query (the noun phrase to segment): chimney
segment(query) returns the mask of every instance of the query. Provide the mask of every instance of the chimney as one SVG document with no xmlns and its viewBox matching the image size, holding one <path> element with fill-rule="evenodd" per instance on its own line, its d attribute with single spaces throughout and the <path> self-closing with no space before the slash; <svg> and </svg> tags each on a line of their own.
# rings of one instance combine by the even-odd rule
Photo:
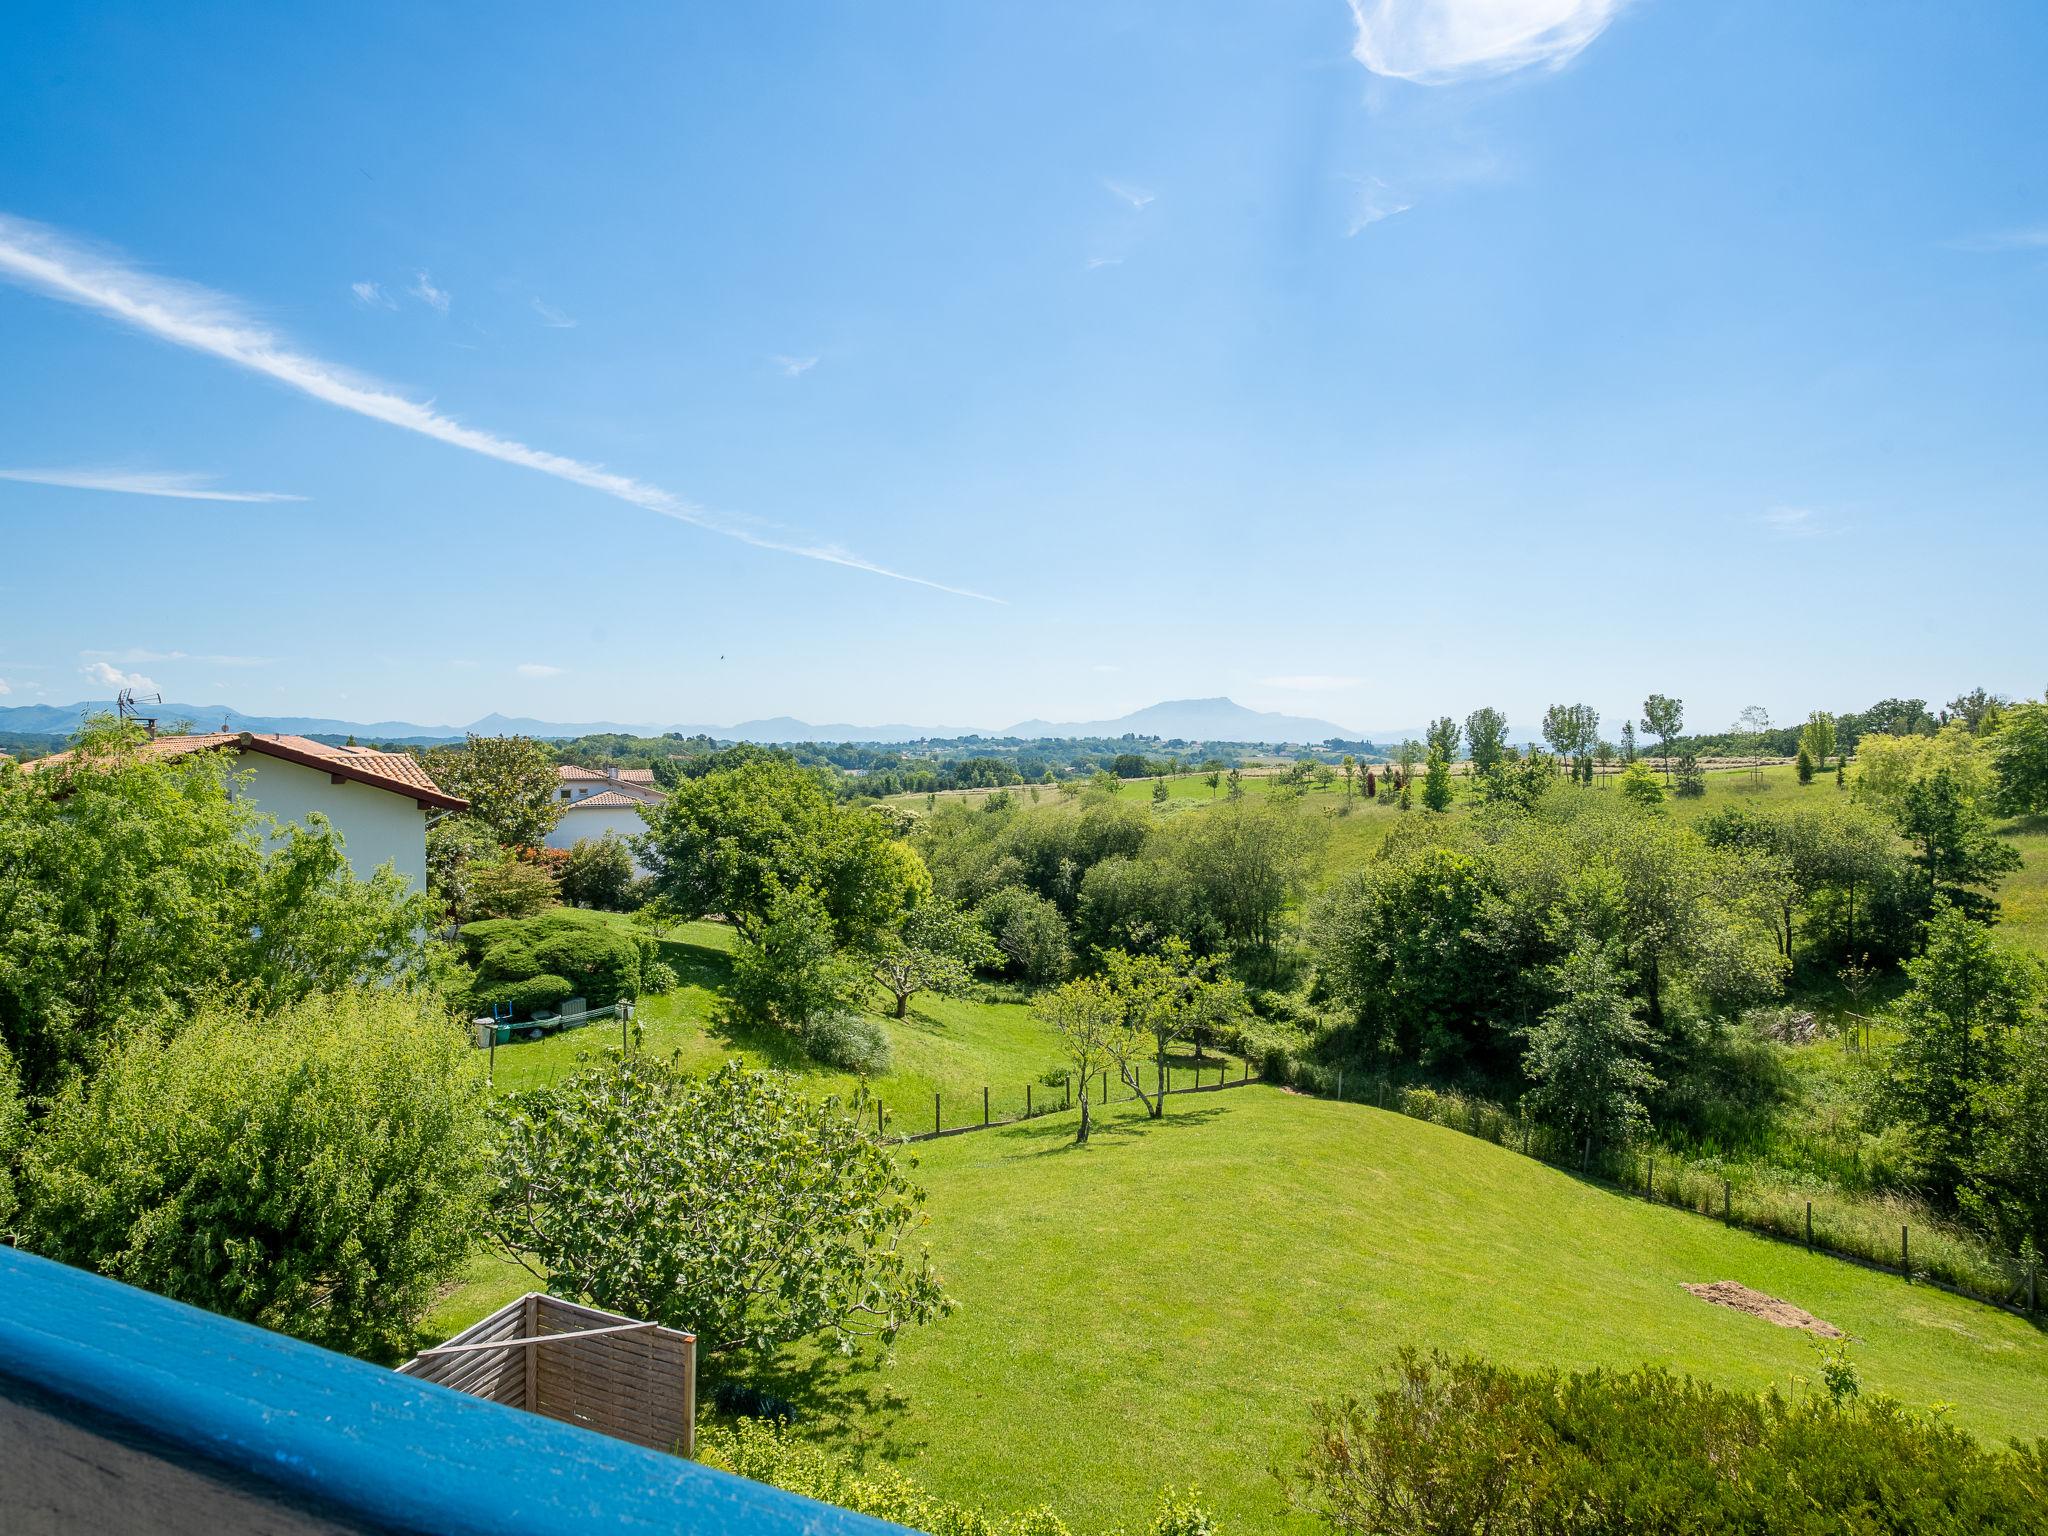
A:
<svg viewBox="0 0 2048 1536">
<path fill-rule="evenodd" d="M 620 775 L 620 768 L 615 764 L 609 764 L 606 769 L 606 776 L 608 780 L 617 781 Z"/>
</svg>

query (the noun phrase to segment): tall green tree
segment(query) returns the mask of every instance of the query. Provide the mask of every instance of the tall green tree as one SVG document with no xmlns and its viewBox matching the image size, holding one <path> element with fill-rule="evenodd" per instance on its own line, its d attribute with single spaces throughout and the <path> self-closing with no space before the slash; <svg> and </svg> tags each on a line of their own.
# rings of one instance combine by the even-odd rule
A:
<svg viewBox="0 0 2048 1536">
<path fill-rule="evenodd" d="M 1086 1144 L 1092 1132 L 1091 1088 L 1095 1080 L 1116 1060 L 1129 1059 L 1133 1048 L 1126 1006 L 1106 976 L 1079 977 L 1041 996 L 1037 1004 L 1038 1015 L 1060 1037 L 1070 1066 L 1080 1111 L 1075 1143 Z"/>
<path fill-rule="evenodd" d="M 561 815 L 560 785 L 553 753 L 543 743 L 521 736 L 491 737 L 471 734 L 462 746 L 431 747 L 425 755 L 428 769 L 443 787 L 469 801 L 467 815 L 483 825 L 507 847 L 539 847 Z"/>
<path fill-rule="evenodd" d="M 2004 1080 L 1991 1085 L 1983 1095 L 1984 1120 L 1958 1197 L 1964 1213 L 2007 1252 L 2029 1258 L 2037 1270 L 2048 1257 L 2048 1021 L 2035 1006 L 2009 1042 Z"/>
<path fill-rule="evenodd" d="M 1660 1085 L 1647 1060 L 1652 1038 L 1637 1017 L 1615 965 L 1596 948 L 1575 949 L 1553 972 L 1553 985 L 1561 996 L 1529 1033 L 1523 1068 L 1532 1085 L 1524 1100 L 1533 1117 L 1566 1135 L 1588 1163 L 1596 1150 L 1624 1144 L 1647 1123 L 1647 1099 Z"/>
<path fill-rule="evenodd" d="M 1453 788 L 1447 760 L 1441 752 L 1433 750 L 1430 756 L 1422 796 L 1425 808 L 1439 814 L 1449 810 L 1453 800 Z"/>
<path fill-rule="evenodd" d="M 2007 1035 L 2027 1019 L 2042 992 L 2038 962 L 2005 948 L 1982 926 L 1944 902 L 1929 921 L 1925 951 L 1905 965 L 1910 987 L 1893 1012 L 1901 1035 L 1888 1063 L 1887 1101 L 1894 1118 L 1912 1128 L 1936 1189 L 1952 1194 L 1976 1161 L 1989 1092 L 2007 1077 Z"/>
<path fill-rule="evenodd" d="M 1990 891 L 2000 879 L 2021 867 L 2019 851 L 1992 831 L 1987 815 L 1963 793 L 1951 771 L 1944 766 L 1925 779 L 1907 784 L 1901 797 L 1897 817 L 1900 832 L 1916 847 L 1925 897 L 1930 905 L 1943 901 L 1983 921 L 1995 920 L 1997 908 Z"/>
<path fill-rule="evenodd" d="M 1438 718 L 1430 724 L 1425 733 L 1425 746 L 1427 751 L 1441 755 L 1447 762 L 1457 760 L 1461 744 L 1461 727 L 1455 719 L 1447 716 Z"/>
<path fill-rule="evenodd" d="M 839 804 L 812 772 L 786 760 L 765 758 L 680 783 L 664 804 L 644 811 L 649 830 L 638 842 L 643 861 L 652 869 L 654 889 L 687 919 L 721 912 L 743 933 L 758 933 L 777 894 L 808 887 L 822 903 L 841 945 L 863 947 L 893 925 L 905 908 L 929 889 L 930 877 L 914 851 L 892 838 L 884 821 L 867 809 Z"/>
<path fill-rule="evenodd" d="M 1731 734 L 1743 742 L 1752 758 L 1752 783 L 1761 783 L 1761 758 L 1767 746 L 1772 724 L 1768 710 L 1763 705 L 1753 704 L 1744 707 L 1731 729 Z"/>
<path fill-rule="evenodd" d="M 1824 711 L 1815 711 L 1810 714 L 1801 734 L 1801 745 L 1813 760 L 1816 767 L 1824 770 L 1837 747 L 1837 730 L 1834 716 Z"/>
<path fill-rule="evenodd" d="M 1683 701 L 1653 692 L 1645 699 L 1641 724 L 1644 731 L 1657 737 L 1667 784 L 1671 783 L 1671 757 L 1670 742 L 1683 730 Z"/>
<path fill-rule="evenodd" d="M 1486 706 L 1468 715 L 1464 728 L 1475 775 L 1489 773 L 1501 765 L 1507 743 L 1508 721 L 1501 711 Z"/>
</svg>

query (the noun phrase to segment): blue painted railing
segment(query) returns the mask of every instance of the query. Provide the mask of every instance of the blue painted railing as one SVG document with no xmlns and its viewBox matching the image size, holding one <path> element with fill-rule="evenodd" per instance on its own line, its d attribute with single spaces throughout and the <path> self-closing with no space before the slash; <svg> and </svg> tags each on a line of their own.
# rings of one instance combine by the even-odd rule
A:
<svg viewBox="0 0 2048 1536">
<path fill-rule="evenodd" d="M 0 1247 L 0 1405 L 22 1422 L 38 1414 L 70 1435 L 100 1438 L 191 1485 L 194 1476 L 349 1529 L 508 1536 L 656 1532 L 711 1536 L 883 1536 L 901 1529 L 570 1426 L 460 1394 L 11 1249 Z M 0 1489 L 26 1469 L 8 1467 L 9 1448 L 0 1443 Z"/>
</svg>

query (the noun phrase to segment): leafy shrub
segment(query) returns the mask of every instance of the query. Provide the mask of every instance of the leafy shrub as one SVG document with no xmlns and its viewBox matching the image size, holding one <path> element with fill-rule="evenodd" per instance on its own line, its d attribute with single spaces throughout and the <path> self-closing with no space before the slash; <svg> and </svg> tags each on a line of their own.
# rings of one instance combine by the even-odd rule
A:
<svg viewBox="0 0 2048 1536">
<path fill-rule="evenodd" d="M 806 1053 L 821 1063 L 866 1076 L 878 1076 L 888 1072 L 892 1059 L 889 1039 L 881 1024 L 874 1019 L 853 1013 L 836 1012 L 818 1015 L 807 1022 L 798 1034 Z"/>
<path fill-rule="evenodd" d="M 574 983 L 559 975 L 543 974 L 518 981 L 504 983 L 477 994 L 479 1003 L 486 1007 L 507 1009 L 515 1016 L 530 1016 L 540 1010 L 552 1010 L 575 993 Z"/>
<path fill-rule="evenodd" d="M 599 839 L 581 839 L 567 851 L 559 872 L 561 899 L 577 905 L 611 911 L 624 911 L 630 907 L 635 885 L 631 852 L 616 832 L 607 830 Z"/>
<path fill-rule="evenodd" d="M 744 1022 L 781 1027 L 801 1038 L 817 1017 L 852 1009 L 867 980 L 861 966 L 838 951 L 825 902 L 807 887 L 774 894 L 757 935 L 741 934 L 735 942 L 724 1006 Z"/>
<path fill-rule="evenodd" d="M 4 1042 L 0 1042 L 0 1240 L 10 1233 L 12 1219 L 19 1208 L 14 1173 L 16 1159 L 27 1137 L 27 1115 L 13 1058 Z"/>
<path fill-rule="evenodd" d="M 37 1252 L 203 1307 L 354 1354 L 396 1352 L 442 1283 L 469 1253 L 480 1192 L 484 1143 L 478 1061 L 461 1036 L 428 1002 L 383 989 L 316 996 L 267 1018 L 211 1009 L 170 1039 L 137 1035 L 112 1055 L 93 1079 L 60 1097 L 28 1152 L 28 1237 Z"/>
<path fill-rule="evenodd" d="M 572 995 L 581 995 L 591 1007 L 603 1007 L 619 999 L 637 996 L 642 987 L 643 963 L 652 955 L 653 941 L 597 914 L 558 908 L 527 919 L 498 919 L 469 924 L 460 930 L 461 944 L 477 970 L 472 998 L 479 1011 L 519 998 L 531 1006 L 536 996 L 545 1007 Z M 541 981 L 567 984 L 548 998 L 546 986 L 531 993 L 514 993 L 516 985 Z"/>
<path fill-rule="evenodd" d="M 887 1150 L 866 1136 L 868 1100 L 817 1099 L 786 1074 L 752 1071 L 733 1061 L 706 1079 L 636 1053 L 503 1102 L 492 1110 L 500 1140 L 493 1164 L 492 1231 L 502 1246 L 564 1295 L 696 1333 L 707 1352 L 763 1351 L 822 1333 L 848 1355 L 869 1338 L 889 1343 L 902 1328 L 929 1321 L 951 1308 L 924 1251 L 906 1241 L 921 1224 L 923 1197 Z"/>
<path fill-rule="evenodd" d="M 993 1516 L 935 1496 L 901 1471 L 885 1466 L 857 1470 L 822 1447 L 796 1440 L 776 1425 L 757 1419 L 744 1419 L 734 1425 L 709 1424 L 698 1438 L 698 1460 L 707 1465 L 846 1509 L 886 1519 L 933 1536 L 1071 1536 L 1070 1528 L 1049 1509 Z M 1153 1518 L 1143 1528 L 1144 1536 L 1218 1536 L 1215 1522 L 1190 1495 L 1168 1490 L 1161 1492 Z"/>
<path fill-rule="evenodd" d="M 481 919 L 513 919 L 533 916 L 554 903 L 559 893 L 555 875 L 544 865 L 509 855 L 471 862 L 466 868 L 466 881 L 456 907 L 457 917 L 468 915 Z"/>
<path fill-rule="evenodd" d="M 667 960 L 657 959 L 644 962 L 642 973 L 642 992 L 652 995 L 661 995 L 674 991 L 680 984 L 680 979 L 674 967 Z"/>
<path fill-rule="evenodd" d="M 1073 961 L 1066 920 L 1055 903 L 1021 886 L 1004 886 L 982 902 L 976 914 L 1002 956 L 1001 973 L 1046 985 L 1062 980 L 1071 972 Z"/>
<path fill-rule="evenodd" d="M 1916 1416 L 1890 1400 L 1859 1397 L 1826 1362 L 1827 1396 L 1742 1395 L 1648 1366 L 1624 1373 L 1525 1372 L 1403 1348 L 1389 1379 L 1371 1397 L 1314 1404 L 1311 1443 L 1290 1486 L 1291 1499 L 1335 1532 L 1398 1536 L 1485 1531 L 1495 1536 L 1613 1536 L 1726 1530 L 1759 1533 L 2018 1533 L 2036 1530 L 2048 1491 L 2048 1440 L 1992 1451 L 1938 1418 Z"/>
</svg>

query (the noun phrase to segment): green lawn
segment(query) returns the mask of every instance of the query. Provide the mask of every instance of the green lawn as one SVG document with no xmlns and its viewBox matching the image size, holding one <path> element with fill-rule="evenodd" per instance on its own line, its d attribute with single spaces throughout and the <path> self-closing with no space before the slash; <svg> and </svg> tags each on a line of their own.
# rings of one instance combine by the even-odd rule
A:
<svg viewBox="0 0 2048 1536">
<path fill-rule="evenodd" d="M 1137 1517 L 1163 1483 L 1197 1484 L 1234 1533 L 1283 1528 L 1267 1466 L 1293 1450 L 1309 1397 L 1363 1387 L 1399 1344 L 1475 1350 L 1512 1363 L 1625 1366 L 1648 1360 L 1753 1389 L 1816 1375 L 1810 1337 L 1695 1300 L 1679 1283 L 1733 1278 L 1794 1302 L 1847 1330 L 1866 1386 L 1924 1408 L 1947 1401 L 1957 1421 L 1984 1436 L 2048 1435 L 2048 1336 L 2017 1318 L 1929 1289 L 1614 1194 L 1490 1145 L 1400 1116 L 1258 1088 L 1176 1100 L 1167 1123 L 1118 1119 L 1088 1149 L 1072 1149 L 1069 1116 L 921 1147 L 918 1176 L 930 1192 L 930 1244 L 961 1311 L 903 1341 L 893 1363 L 874 1371 L 821 1368 L 807 1426 L 848 1451 L 885 1455 L 948 1495 L 1004 1509 L 1050 1501 L 1086 1530 Z"/>
<path fill-rule="evenodd" d="M 1622 1196 L 1471 1138 L 1398 1115 L 1259 1088 L 1175 1099 L 1164 1123 L 1117 1112 L 1087 1149 L 1071 1147 L 1071 1114 L 920 1146 L 912 1154 L 929 1197 L 927 1240 L 960 1311 L 903 1339 L 892 1360 L 861 1365 L 793 1356 L 763 1382 L 800 1402 L 803 1428 L 850 1455 L 888 1458 L 949 1496 L 1001 1510 L 1050 1502 L 1085 1531 L 1138 1518 L 1164 1483 L 1195 1484 L 1234 1533 L 1296 1528 L 1278 1513 L 1269 1463 L 1291 1455 L 1311 1396 L 1364 1388 L 1398 1345 L 1477 1350 L 1509 1363 L 1625 1366 L 1650 1360 L 1741 1387 L 1791 1386 L 1817 1372 L 1810 1336 L 1696 1301 L 1680 1282 L 1734 1279 L 1798 1304 L 1847 1331 L 1865 1386 L 1925 1409 L 1945 1402 L 1958 1423 L 1985 1437 L 2048 1435 L 2048 1335 L 2018 1318 L 1934 1290 Z M 522 1270 L 481 1258 L 432 1321 L 447 1332 L 529 1286 Z"/>
<path fill-rule="evenodd" d="M 1056 1035 L 1022 1001 L 953 999 L 922 994 L 913 998 L 905 1020 L 875 1013 L 892 1043 L 892 1069 L 869 1086 L 886 1111 L 892 1132 L 922 1132 L 932 1129 L 935 1093 L 947 1128 L 980 1121 L 985 1086 L 992 1118 L 1017 1116 L 1025 1110 L 1027 1084 L 1035 1110 L 1057 1101 L 1059 1091 L 1037 1081 L 1064 1060 Z M 639 1049 L 707 1072 L 730 1058 L 796 1072 L 819 1091 L 850 1095 L 858 1085 L 853 1075 L 821 1067 L 776 1030 L 731 1029 L 714 1021 L 719 989 L 728 975 L 732 930 L 721 923 L 699 922 L 680 925 L 662 942 L 662 952 L 683 981 L 676 991 L 642 1000 L 638 1007 Z M 495 1054 L 494 1087 L 501 1094 L 548 1084 L 620 1042 L 616 1026 L 601 1025 L 498 1048 Z"/>
</svg>

